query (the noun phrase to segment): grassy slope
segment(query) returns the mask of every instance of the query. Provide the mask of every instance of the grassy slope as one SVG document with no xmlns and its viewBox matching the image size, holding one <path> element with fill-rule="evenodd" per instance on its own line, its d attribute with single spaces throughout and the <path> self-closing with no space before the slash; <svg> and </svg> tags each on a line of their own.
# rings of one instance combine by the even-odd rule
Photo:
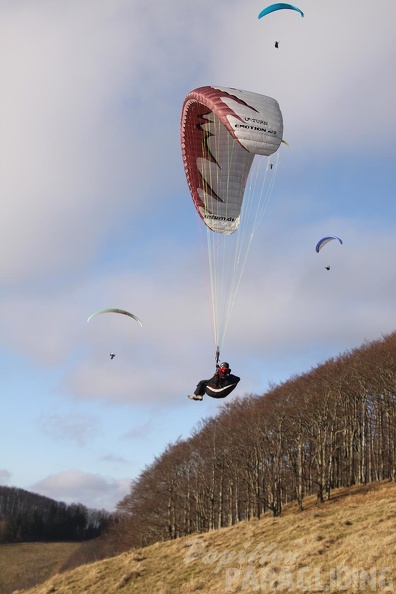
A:
<svg viewBox="0 0 396 594">
<path fill-rule="evenodd" d="M 107 560 L 80 567 L 70 572 L 50 578 L 46 583 L 29 590 L 29 594 L 86 594 L 136 593 L 143 594 L 181 594 L 195 592 L 207 594 L 229 592 L 324 592 L 396 592 L 396 484 L 385 482 L 333 491 L 331 500 L 317 507 L 314 497 L 304 500 L 304 512 L 298 513 L 294 505 L 286 506 L 280 518 L 266 517 L 209 533 L 158 544 L 139 550 L 135 550 Z"/>
<path fill-rule="evenodd" d="M 31 587 L 37 583 L 41 583 L 55 573 L 61 565 L 81 543 L 23 543 L 21 544 L 0 545 L 0 594 L 7 594 L 18 587 Z"/>
</svg>

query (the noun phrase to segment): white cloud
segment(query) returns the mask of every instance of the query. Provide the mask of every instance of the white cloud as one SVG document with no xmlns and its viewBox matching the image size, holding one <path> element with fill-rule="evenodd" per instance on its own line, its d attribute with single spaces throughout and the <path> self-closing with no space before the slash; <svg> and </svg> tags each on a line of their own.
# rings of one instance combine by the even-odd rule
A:
<svg viewBox="0 0 396 594">
<path fill-rule="evenodd" d="M 0 66 L 3 83 L 2 98 L 0 157 L 3 167 L 0 182 L 0 191 L 3 198 L 0 225 L 0 251 L 8 256 L 3 261 L 1 282 L 9 288 L 12 284 L 43 279 L 49 275 L 63 277 L 67 274 L 81 272 L 94 257 L 101 244 L 102 238 L 114 230 L 119 216 L 129 211 L 131 202 L 136 206 L 146 198 L 151 186 L 144 174 L 151 166 L 146 158 L 154 128 L 144 124 L 142 105 L 136 110 L 133 102 L 140 101 L 138 92 L 144 72 L 145 38 L 141 20 L 122 2 L 87 2 L 83 6 L 78 2 L 57 5 L 20 3 L 18 8 L 0 11 L 0 32 L 2 60 Z M 150 133 L 142 134 L 142 127 Z"/>
<path fill-rule="evenodd" d="M 294 11 L 282 11 L 257 20 L 259 8 L 236 3 L 227 10 L 227 16 L 218 32 L 217 42 L 222 51 L 212 53 L 215 64 L 212 69 L 219 79 L 214 83 L 249 89 L 275 97 L 280 102 L 285 124 L 284 134 L 297 154 L 297 158 L 310 160 L 319 154 L 362 152 L 372 155 L 392 146 L 396 130 L 393 108 L 396 97 L 396 80 L 391 74 L 396 55 L 393 25 L 396 15 L 396 4 L 391 0 L 381 0 L 368 11 L 359 0 L 335 0 L 328 4 L 319 3 L 315 0 L 305 0 L 304 5 L 304 18 Z M 274 39 L 280 40 L 279 50 L 274 48 Z"/>
<path fill-rule="evenodd" d="M 42 415 L 39 422 L 41 428 L 43 432 L 55 440 L 64 440 L 75 443 L 81 447 L 86 445 L 88 441 L 92 440 L 97 433 L 97 421 L 92 417 L 85 415 L 74 413 L 67 415 L 59 415 L 51 413 Z"/>
<path fill-rule="evenodd" d="M 114 454 L 108 454 L 101 457 L 100 460 L 108 463 L 115 464 L 124 464 L 128 463 L 128 460 L 118 455 Z"/>
<path fill-rule="evenodd" d="M 69 469 L 49 476 L 39 481 L 32 485 L 30 490 L 59 501 L 63 501 L 68 504 L 75 503 L 81 503 L 88 508 L 114 510 L 116 505 L 129 491 L 129 487 L 130 481 L 126 479 L 116 480 L 110 478 L 106 478 L 98 474 L 83 472 L 73 469 Z"/>
<path fill-rule="evenodd" d="M 0 469 L 0 484 L 3 484 L 8 483 L 8 482 L 12 475 L 8 470 L 4 469 Z"/>
</svg>

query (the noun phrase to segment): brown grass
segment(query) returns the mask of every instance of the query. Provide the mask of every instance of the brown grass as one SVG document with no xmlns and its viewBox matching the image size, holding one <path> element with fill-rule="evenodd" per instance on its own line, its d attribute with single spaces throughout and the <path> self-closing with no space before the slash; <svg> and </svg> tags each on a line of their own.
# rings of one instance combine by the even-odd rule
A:
<svg viewBox="0 0 396 594">
<path fill-rule="evenodd" d="M 20 544 L 0 545 L 0 594 L 9 594 L 17 588 L 27 588 L 43 582 L 53 574 L 57 572 L 62 564 L 76 548 L 80 547 L 80 543 L 22 543 Z"/>
<path fill-rule="evenodd" d="M 190 593 L 217 594 L 226 592 L 250 594 L 254 592 L 331 592 L 335 593 L 396 592 L 396 487 L 394 483 L 383 482 L 370 485 L 334 491 L 331 500 L 317 507 L 314 496 L 304 501 L 304 512 L 297 512 L 294 505 L 285 506 L 283 515 L 279 518 L 266 517 L 202 535 L 197 535 L 128 552 L 114 558 L 83 566 L 69 572 L 51 577 L 46 583 L 29 590 L 29 594 L 110 594 L 114 593 L 163 594 L 185 594 Z"/>
</svg>

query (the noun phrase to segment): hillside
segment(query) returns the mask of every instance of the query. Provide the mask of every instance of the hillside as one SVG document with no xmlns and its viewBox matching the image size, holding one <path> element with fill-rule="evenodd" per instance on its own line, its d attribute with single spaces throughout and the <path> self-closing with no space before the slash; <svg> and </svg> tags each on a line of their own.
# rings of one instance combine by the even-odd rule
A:
<svg viewBox="0 0 396 594">
<path fill-rule="evenodd" d="M 205 594 L 269 592 L 393 592 L 396 588 L 396 484 L 387 482 L 334 490 L 330 500 L 317 506 L 315 497 L 306 498 L 302 512 L 298 512 L 295 504 L 286 505 L 280 518 L 267 514 L 262 518 L 203 534 L 156 544 L 143 549 L 130 551 L 114 558 L 84 566 L 70 572 L 53 577 L 44 584 L 23 592 L 27 594 L 109 594 L 113 593 L 166 594 L 182 594 L 201 591 Z"/>
<path fill-rule="evenodd" d="M 0 544 L 0 594 L 9 594 L 18 588 L 28 588 L 40 582 L 42 582 L 58 571 L 68 557 L 80 547 L 80 542 L 33 542 L 29 543 Z"/>
<path fill-rule="evenodd" d="M 119 552 L 197 533 L 204 533 L 270 513 L 281 517 L 285 504 L 295 500 L 298 508 L 303 506 L 305 498 L 312 495 L 323 501 L 331 489 L 367 484 L 388 479 L 396 482 L 396 332 L 382 339 L 365 344 L 334 359 L 330 359 L 305 373 L 273 386 L 263 395 L 247 395 L 224 402 L 213 417 L 202 418 L 190 436 L 169 445 L 132 481 L 130 491 L 118 505 L 118 510 L 125 513 L 127 521 Z"/>
</svg>

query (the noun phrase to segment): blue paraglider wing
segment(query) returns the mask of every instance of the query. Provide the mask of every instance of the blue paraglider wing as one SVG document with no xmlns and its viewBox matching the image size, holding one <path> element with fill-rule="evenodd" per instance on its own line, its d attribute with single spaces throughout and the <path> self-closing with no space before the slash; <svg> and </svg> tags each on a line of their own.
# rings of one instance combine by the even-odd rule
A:
<svg viewBox="0 0 396 594">
<path fill-rule="evenodd" d="M 335 236 L 325 236 L 327 237 L 323 237 L 317 244 L 315 249 L 318 254 L 321 249 L 321 248 L 329 242 L 336 239 L 337 240 L 341 243 L 339 244 L 343 244 L 343 242 L 339 237 Z"/>
<path fill-rule="evenodd" d="M 289 9 L 294 10 L 300 13 L 302 17 L 304 17 L 304 13 L 297 7 L 287 3 L 276 3 L 272 5 L 271 5 L 264 9 L 259 13 L 258 18 L 259 19 L 263 17 L 272 12 L 283 9 Z"/>
</svg>

